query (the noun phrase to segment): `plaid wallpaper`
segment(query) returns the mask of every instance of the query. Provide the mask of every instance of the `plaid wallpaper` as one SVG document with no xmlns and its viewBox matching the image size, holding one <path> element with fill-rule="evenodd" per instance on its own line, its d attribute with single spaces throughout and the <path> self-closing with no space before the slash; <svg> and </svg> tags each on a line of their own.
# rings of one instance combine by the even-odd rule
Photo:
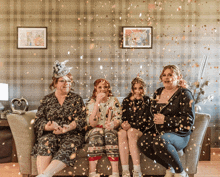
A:
<svg viewBox="0 0 220 177">
<path fill-rule="evenodd" d="M 177 64 L 181 69 L 184 77 L 189 83 L 193 83 L 198 80 L 198 76 L 203 58 L 207 55 L 208 59 L 205 69 L 204 78 L 210 81 L 210 84 L 205 91 L 205 95 L 214 94 L 214 100 L 205 103 L 201 103 L 202 111 L 211 114 L 212 118 L 210 125 L 216 131 L 220 130 L 219 125 L 220 120 L 219 115 L 219 98 L 220 92 L 219 81 L 220 73 L 219 69 L 220 63 L 219 51 L 220 39 L 220 1 L 216 0 L 199 0 L 195 1 L 191 0 L 179 0 L 175 1 L 165 0 L 158 1 L 152 0 L 110 0 L 112 1 L 101 0 L 0 0 L 0 83 L 9 83 L 9 102 L 3 102 L 4 105 L 9 105 L 11 99 L 25 97 L 28 101 L 30 106 L 30 110 L 37 108 L 42 97 L 51 91 L 47 88 L 51 82 L 53 62 L 57 60 L 61 61 L 69 60 L 67 65 L 74 67 L 71 71 L 74 77 L 75 85 L 74 90 L 84 98 L 90 97 L 93 89 L 93 82 L 99 78 L 105 78 L 110 81 L 114 95 L 117 96 L 125 96 L 129 93 L 131 80 L 139 74 L 147 83 L 147 94 L 151 95 L 157 87 L 162 86 L 158 78 L 163 66 L 169 64 Z M 153 49 L 122 49 L 121 44 L 122 26 L 153 26 Z M 47 49 L 17 49 L 17 27 L 47 27 Z M 219 140 L 215 136 L 214 146 Z"/>
</svg>

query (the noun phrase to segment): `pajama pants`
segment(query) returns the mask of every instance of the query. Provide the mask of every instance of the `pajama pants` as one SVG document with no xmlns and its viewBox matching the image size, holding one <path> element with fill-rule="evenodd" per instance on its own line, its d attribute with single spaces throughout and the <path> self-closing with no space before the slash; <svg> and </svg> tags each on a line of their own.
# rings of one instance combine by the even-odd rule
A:
<svg viewBox="0 0 220 177">
<path fill-rule="evenodd" d="M 109 160 L 110 161 L 118 161 L 119 159 L 118 139 L 117 131 L 115 130 L 109 130 L 101 128 L 97 128 L 97 127 L 86 133 L 86 137 L 85 138 L 87 143 L 89 143 L 88 149 L 87 153 L 89 158 L 89 161 L 93 161 L 101 159 L 102 155 L 105 153 L 106 153 Z"/>
<path fill-rule="evenodd" d="M 178 155 L 177 151 L 184 149 L 187 145 L 189 141 L 190 135 L 189 135 L 185 137 L 181 137 L 175 134 L 171 133 L 164 133 L 163 135 L 159 135 L 155 133 L 156 131 L 151 129 L 151 131 L 145 131 L 138 141 L 138 146 L 141 152 L 151 159 L 155 161 L 163 166 L 168 169 L 168 167 L 173 167 L 176 173 L 179 173 L 183 171 L 183 168 Z"/>
<path fill-rule="evenodd" d="M 57 160 L 61 161 L 67 165 L 73 167 L 73 166 L 75 162 L 76 152 L 77 148 L 81 147 L 84 141 L 82 136 L 66 134 L 58 135 L 56 135 L 52 133 L 47 133 L 49 134 L 44 135 L 40 138 L 39 139 L 38 143 L 38 147 L 36 155 L 39 156 L 51 156 L 54 158 L 51 160 Z"/>
</svg>

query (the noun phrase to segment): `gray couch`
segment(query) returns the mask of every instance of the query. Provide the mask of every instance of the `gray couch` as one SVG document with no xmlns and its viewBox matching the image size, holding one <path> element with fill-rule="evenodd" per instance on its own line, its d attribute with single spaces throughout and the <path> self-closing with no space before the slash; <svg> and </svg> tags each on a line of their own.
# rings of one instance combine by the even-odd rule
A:
<svg viewBox="0 0 220 177">
<path fill-rule="evenodd" d="M 35 112 L 28 111 L 24 115 L 12 114 L 8 115 L 7 117 L 15 142 L 16 146 L 19 165 L 21 174 L 25 177 L 33 176 L 37 175 L 36 162 L 36 158 L 30 156 L 31 150 L 34 143 L 35 139 L 33 128 L 33 120 L 35 117 Z M 184 154 L 180 158 L 183 165 L 186 170 L 191 177 L 193 177 L 196 173 L 202 145 L 206 130 L 208 126 L 210 118 L 210 115 L 206 114 L 196 113 L 195 125 L 195 129 L 191 136 L 188 146 L 184 150 Z M 88 175 L 88 159 L 86 154 L 87 144 L 81 149 L 79 149 L 77 155 L 76 159 L 77 159 L 74 167 L 68 167 L 63 170 L 56 175 L 60 176 L 83 175 Z M 144 155 L 142 153 L 141 158 L 141 167 L 143 174 L 151 176 L 156 175 L 165 175 L 165 168 L 160 165 L 155 163 Z M 97 171 L 104 175 L 111 175 L 111 167 L 109 161 L 105 155 L 98 163 Z M 132 169 L 132 162 L 130 158 L 130 166 Z M 121 173 L 121 166 L 119 166 L 120 170 Z"/>
</svg>

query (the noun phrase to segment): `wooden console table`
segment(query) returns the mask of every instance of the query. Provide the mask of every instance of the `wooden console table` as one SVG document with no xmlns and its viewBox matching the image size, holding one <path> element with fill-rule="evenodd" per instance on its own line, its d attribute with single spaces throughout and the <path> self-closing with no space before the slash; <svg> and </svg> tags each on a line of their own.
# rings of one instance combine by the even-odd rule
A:
<svg viewBox="0 0 220 177">
<path fill-rule="evenodd" d="M 18 162 L 17 156 L 15 143 L 13 137 L 12 139 L 12 162 Z M 0 119 L 0 127 L 9 127 L 9 125 L 7 119 Z"/>
</svg>

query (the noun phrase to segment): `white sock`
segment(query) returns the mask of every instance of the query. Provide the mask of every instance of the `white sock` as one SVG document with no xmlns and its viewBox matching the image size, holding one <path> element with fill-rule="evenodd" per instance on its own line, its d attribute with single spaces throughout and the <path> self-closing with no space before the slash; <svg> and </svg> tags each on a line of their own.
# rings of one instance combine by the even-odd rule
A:
<svg viewBox="0 0 220 177">
<path fill-rule="evenodd" d="M 116 176 L 119 177 L 119 172 L 112 172 L 112 175 L 116 177 Z"/>
<path fill-rule="evenodd" d="M 125 171 L 129 171 L 129 165 L 122 165 L 122 170 Z"/>
<path fill-rule="evenodd" d="M 91 172 L 90 174 L 89 172 L 89 177 L 92 177 L 96 175 L 96 172 Z"/>
<path fill-rule="evenodd" d="M 173 173 L 175 173 L 175 171 L 173 167 L 170 167 L 169 170 Z"/>
<path fill-rule="evenodd" d="M 134 171 L 141 173 L 139 172 L 141 172 L 141 168 L 140 165 L 133 165 Z"/>
<path fill-rule="evenodd" d="M 53 160 L 45 170 L 43 173 L 44 175 L 48 177 L 52 177 L 54 175 L 58 172 L 65 168 L 66 166 L 67 165 L 62 162 L 58 160 Z"/>
<path fill-rule="evenodd" d="M 184 170 L 180 173 L 178 173 L 182 175 L 186 173 Z"/>
</svg>

